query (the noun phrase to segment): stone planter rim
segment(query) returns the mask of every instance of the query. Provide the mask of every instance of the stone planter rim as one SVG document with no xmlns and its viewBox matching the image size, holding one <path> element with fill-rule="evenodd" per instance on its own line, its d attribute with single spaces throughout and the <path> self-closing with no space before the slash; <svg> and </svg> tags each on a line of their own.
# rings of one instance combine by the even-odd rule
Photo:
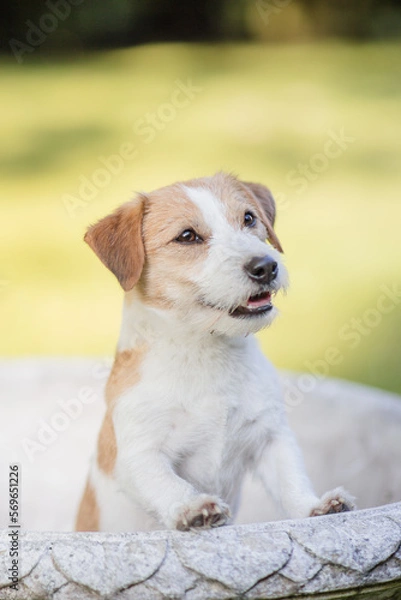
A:
<svg viewBox="0 0 401 600">
<path fill-rule="evenodd" d="M 298 597 L 312 598 L 327 594 L 332 598 L 352 596 L 363 587 L 364 597 L 371 591 L 374 598 L 380 598 L 380 592 L 401 594 L 401 502 L 349 513 L 313 518 L 230 526 L 197 533 L 170 531 L 115 533 L 66 533 L 22 531 L 21 536 L 21 562 L 22 568 L 19 600 L 53 597 L 59 600 L 94 598 L 112 600 L 124 600 L 154 598 L 186 598 L 196 599 L 261 598 L 272 599 Z M 0 532 L 0 555 L 3 559 L 0 571 L 0 595 L 2 599 L 15 598 L 15 592 L 6 587 L 8 530 Z"/>
</svg>

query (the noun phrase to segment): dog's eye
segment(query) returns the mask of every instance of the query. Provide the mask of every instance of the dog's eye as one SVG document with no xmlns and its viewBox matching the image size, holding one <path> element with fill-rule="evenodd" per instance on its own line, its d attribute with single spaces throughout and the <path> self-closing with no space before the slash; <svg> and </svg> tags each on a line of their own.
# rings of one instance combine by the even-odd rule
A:
<svg viewBox="0 0 401 600">
<path fill-rule="evenodd" d="M 175 240 L 176 242 L 188 244 L 196 243 L 200 243 L 204 240 L 192 229 L 185 229 Z"/>
<path fill-rule="evenodd" d="M 256 217 L 251 211 L 247 211 L 244 216 L 244 225 L 247 227 L 253 227 L 256 225 L 256 221 L 257 221 Z"/>
</svg>

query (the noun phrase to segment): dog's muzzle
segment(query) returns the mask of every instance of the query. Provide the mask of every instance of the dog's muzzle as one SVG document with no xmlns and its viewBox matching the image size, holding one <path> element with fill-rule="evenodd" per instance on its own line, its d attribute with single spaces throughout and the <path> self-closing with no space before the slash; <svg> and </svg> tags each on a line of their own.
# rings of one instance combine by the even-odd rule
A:
<svg viewBox="0 0 401 600">
<path fill-rule="evenodd" d="M 244 269 L 249 278 L 255 283 L 259 284 L 261 291 L 249 297 L 247 301 L 243 304 L 230 311 L 230 315 L 234 317 L 255 316 L 259 316 L 271 311 L 273 307 L 271 300 L 271 289 L 266 289 L 277 277 L 279 270 L 278 263 L 268 255 L 256 256 L 251 259 L 244 265 Z"/>
<path fill-rule="evenodd" d="M 231 317 L 260 317 L 270 312 L 273 308 L 272 297 L 277 292 L 279 287 L 275 282 L 279 272 L 279 267 L 277 262 L 268 255 L 252 257 L 248 262 L 243 265 L 243 270 L 252 282 L 255 289 L 255 293 L 251 295 L 240 304 L 237 304 L 228 309 L 208 301 L 202 298 L 198 300 L 204 306 L 222 311 L 227 311 Z"/>
</svg>

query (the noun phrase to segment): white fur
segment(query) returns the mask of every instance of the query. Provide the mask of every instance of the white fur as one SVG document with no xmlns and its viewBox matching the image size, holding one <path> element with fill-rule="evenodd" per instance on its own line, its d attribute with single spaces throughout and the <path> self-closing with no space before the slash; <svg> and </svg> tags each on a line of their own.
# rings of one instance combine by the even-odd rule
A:
<svg viewBox="0 0 401 600">
<path fill-rule="evenodd" d="M 234 228 L 227 220 L 225 214 L 226 206 L 212 195 L 210 191 L 206 189 L 186 188 L 188 195 L 202 212 L 205 220 L 214 233 L 210 244 L 208 260 L 204 264 L 202 270 L 194 275 L 193 280 L 197 285 L 201 296 L 205 301 L 225 309 L 241 304 L 251 295 L 257 293 L 259 287 L 247 277 L 243 267 L 252 257 L 267 254 L 279 264 L 279 272 L 277 277 L 271 285 L 272 290 L 286 289 L 288 284 L 288 274 L 279 252 L 271 246 L 267 246 L 265 240 L 254 235 L 253 231 L 241 228 Z M 218 321 L 214 323 L 213 330 L 220 333 L 235 335 L 243 335 L 254 333 L 271 323 L 277 314 L 277 310 L 274 306 L 271 312 L 253 321 L 234 319 L 228 315 L 226 311 L 222 311 Z"/>
<path fill-rule="evenodd" d="M 160 309 L 145 303 L 136 289 L 125 302 L 118 351 L 129 350 L 145 344 L 148 348 L 140 367 L 140 381 L 120 395 L 112 414 L 118 450 L 114 475 L 107 476 L 94 464 L 91 477 L 100 511 L 100 527 L 107 530 L 147 529 L 154 527 L 183 528 L 200 525 L 196 518 L 205 518 L 204 526 L 222 525 L 234 517 L 239 504 L 242 479 L 248 470 L 255 471 L 287 517 L 305 517 L 322 504 L 314 493 L 305 471 L 299 450 L 287 423 L 280 386 L 274 369 L 260 351 L 255 338 L 247 335 L 269 324 L 274 316 L 274 310 L 260 317 L 234 318 L 227 312 L 257 292 L 257 286 L 244 272 L 244 264 L 254 256 L 269 254 L 279 265 L 279 273 L 271 288 L 277 290 L 287 285 L 287 273 L 278 252 L 252 231 L 230 225 L 225 214 L 227 207 L 206 188 L 183 187 L 190 200 L 201 210 L 204 220 L 213 233 L 204 262 L 187 275 L 194 289 L 194 297 L 177 294 L 175 309 Z M 199 304 L 200 297 L 207 305 Z"/>
</svg>

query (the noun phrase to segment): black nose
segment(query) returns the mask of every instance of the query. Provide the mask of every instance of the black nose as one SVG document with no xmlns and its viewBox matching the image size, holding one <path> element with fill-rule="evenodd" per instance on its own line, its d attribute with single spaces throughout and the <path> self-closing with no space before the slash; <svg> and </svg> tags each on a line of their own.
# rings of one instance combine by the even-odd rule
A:
<svg viewBox="0 0 401 600">
<path fill-rule="evenodd" d="M 278 273 L 278 263 L 268 256 L 262 256 L 260 257 L 253 257 L 244 267 L 246 272 L 251 279 L 259 283 L 264 284 L 268 284 L 273 281 L 276 277 Z"/>
</svg>

